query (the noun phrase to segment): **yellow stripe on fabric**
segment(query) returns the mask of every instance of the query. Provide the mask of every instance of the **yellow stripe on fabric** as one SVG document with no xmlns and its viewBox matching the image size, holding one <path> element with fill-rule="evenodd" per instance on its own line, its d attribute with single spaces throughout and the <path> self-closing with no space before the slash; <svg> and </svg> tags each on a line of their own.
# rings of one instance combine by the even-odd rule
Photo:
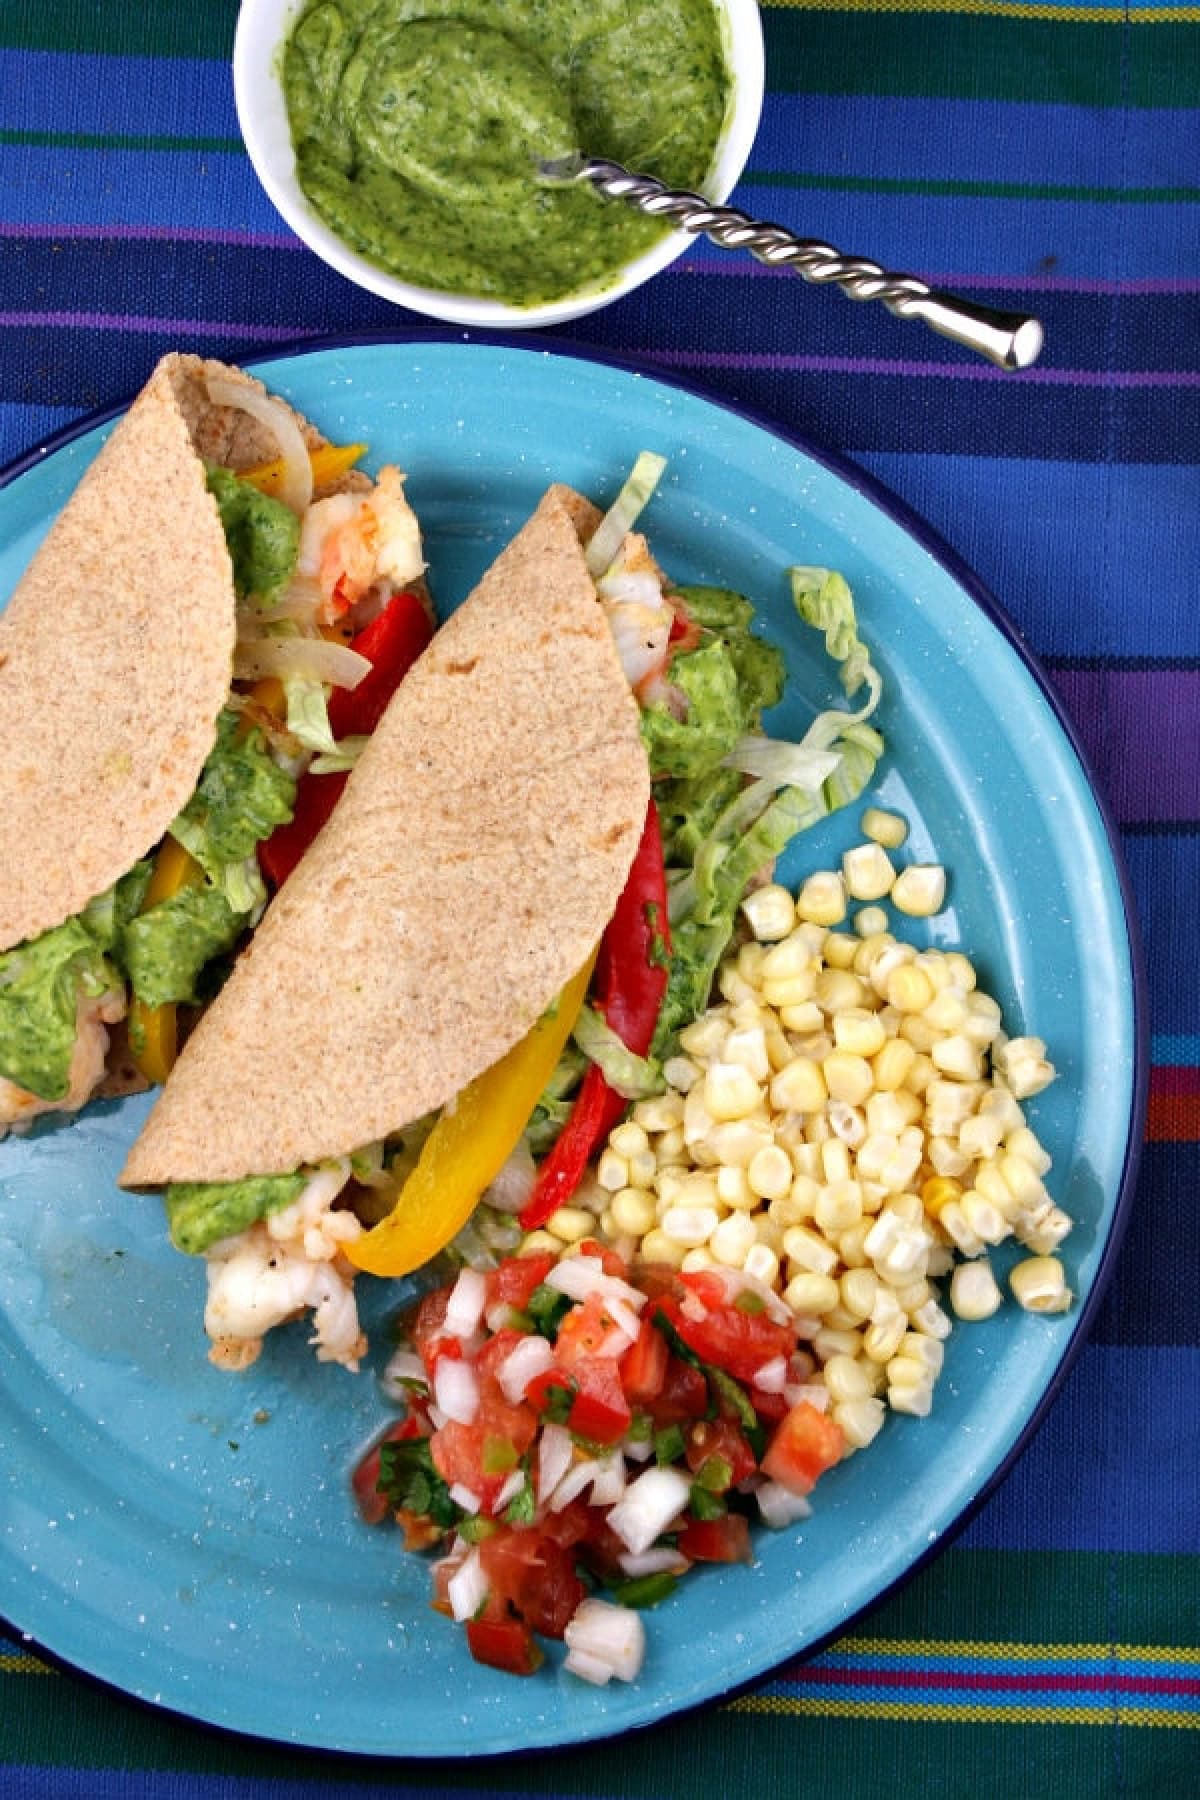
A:
<svg viewBox="0 0 1200 1800">
<path fill-rule="evenodd" d="M 23 1674 L 51 1674 L 55 1672 L 52 1668 L 28 1652 L 20 1652 L 12 1654 L 0 1654 L 0 1674 L 10 1673 Z"/>
<path fill-rule="evenodd" d="M 1015 1660 L 1096 1659 L 1110 1658 L 1200 1664 L 1200 1648 L 1097 1644 L 1027 1644 L 1011 1642 L 981 1642 L 966 1640 L 907 1640 L 846 1637 L 833 1646 L 832 1653 L 934 1657 L 1010 1658 Z"/>
<path fill-rule="evenodd" d="M 920 1722 L 1038 1725 L 1065 1724 L 1110 1727 L 1114 1723 L 1131 1726 L 1200 1730 L 1200 1713 L 1115 1705 L 1089 1708 L 1056 1705 L 1036 1706 L 998 1706 L 973 1702 L 960 1704 L 872 1701 L 830 1698 L 796 1698 L 748 1695 L 725 1704 L 724 1710 L 783 1716 L 815 1716 Z"/>
<path fill-rule="evenodd" d="M 1189 5 L 1177 7 L 1147 6 L 1130 8 L 1057 4 L 1044 0 L 941 0 L 761 0 L 764 7 L 775 10 L 825 11 L 876 13 L 941 13 L 1074 23 L 1126 24 L 1200 23 L 1200 6 Z"/>
</svg>

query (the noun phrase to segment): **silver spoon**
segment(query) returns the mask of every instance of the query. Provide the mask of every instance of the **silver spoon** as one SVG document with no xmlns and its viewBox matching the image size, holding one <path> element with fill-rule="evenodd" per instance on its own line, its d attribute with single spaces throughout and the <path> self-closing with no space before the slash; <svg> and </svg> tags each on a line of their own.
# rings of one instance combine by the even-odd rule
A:
<svg viewBox="0 0 1200 1800">
<path fill-rule="evenodd" d="M 872 260 L 847 256 L 820 240 L 799 238 L 780 225 L 757 220 L 735 208 L 714 204 L 694 193 L 670 189 L 653 177 L 631 172 L 618 163 L 578 154 L 539 162 L 539 173 L 550 182 L 588 182 L 606 197 L 617 199 L 649 215 L 666 219 L 687 232 L 705 235 L 723 248 L 744 249 L 765 264 L 790 267 L 808 282 L 837 284 L 852 300 L 880 300 L 896 317 L 921 319 L 929 328 L 975 351 L 1004 370 L 1022 370 L 1035 363 L 1043 347 L 1044 332 L 1037 317 L 993 309 L 934 288 L 912 275 L 889 272 Z"/>
</svg>

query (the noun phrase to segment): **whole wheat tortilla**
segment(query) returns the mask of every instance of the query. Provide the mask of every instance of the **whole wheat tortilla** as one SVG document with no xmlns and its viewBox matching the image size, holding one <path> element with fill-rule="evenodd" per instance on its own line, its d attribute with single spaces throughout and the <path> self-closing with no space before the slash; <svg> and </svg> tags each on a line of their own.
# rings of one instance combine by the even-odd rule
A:
<svg viewBox="0 0 1200 1800">
<path fill-rule="evenodd" d="M 578 526 L 591 509 L 569 490 L 554 489 L 407 675 L 355 769 L 331 820 L 273 903 L 226 985 L 193 1033 L 124 1168 L 121 1183 L 136 1187 L 284 1172 L 355 1150 L 446 1104 L 524 1035 L 588 956 L 613 912 L 639 841 L 649 794 L 648 764 L 639 736 L 639 715 L 583 558 Z"/>
<path fill-rule="evenodd" d="M 0 813 L 6 850 L 0 882 L 0 951 L 41 933 L 79 912 L 156 844 L 191 795 L 215 739 L 217 718 L 229 694 L 236 625 L 232 570 L 216 504 L 206 489 L 204 459 L 243 469 L 277 454 L 274 438 L 244 413 L 209 402 L 204 379 L 213 374 L 262 390 L 262 384 L 221 363 L 175 354 L 165 357 L 81 480 L 0 615 Z M 324 443 L 319 431 L 298 420 L 310 449 Z"/>
</svg>

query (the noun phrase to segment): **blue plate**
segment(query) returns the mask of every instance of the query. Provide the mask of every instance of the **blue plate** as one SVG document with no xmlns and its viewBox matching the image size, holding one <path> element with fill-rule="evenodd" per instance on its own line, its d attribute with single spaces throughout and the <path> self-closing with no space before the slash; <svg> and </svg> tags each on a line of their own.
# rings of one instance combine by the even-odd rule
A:
<svg viewBox="0 0 1200 1800">
<path fill-rule="evenodd" d="M 1003 1471 L 1043 1410 L 1084 1330 L 1116 1244 L 1138 1143 L 1146 1057 L 1130 904 L 1101 806 L 1046 684 L 971 576 L 909 515 L 856 471 L 675 384 L 558 348 L 457 338 L 327 345 L 259 365 L 262 375 L 337 440 L 367 439 L 373 459 L 405 466 L 442 604 L 457 603 L 555 479 L 608 501 L 640 448 L 664 452 L 670 468 L 646 519 L 657 556 L 676 579 L 731 585 L 754 597 L 765 629 L 786 648 L 790 685 L 771 727 L 791 734 L 834 695 L 818 641 L 794 620 L 783 571 L 797 561 L 844 570 L 887 685 L 880 721 L 889 747 L 872 797 L 913 821 L 906 855 L 950 866 L 950 904 L 927 935 L 971 954 L 1014 1030 L 1045 1036 L 1061 1079 L 1028 1109 L 1054 1160 L 1052 1192 L 1078 1222 L 1063 1255 L 1080 1302 L 1069 1315 L 1039 1319 L 1008 1305 L 989 1323 L 955 1329 L 930 1420 L 891 1417 L 877 1443 L 824 1478 L 803 1528 L 757 1536 L 754 1566 L 700 1571 L 648 1618 L 650 1649 L 640 1682 L 598 1691 L 548 1668 L 521 1682 L 471 1663 L 462 1633 L 430 1610 L 427 1562 L 401 1552 L 398 1534 L 357 1523 L 347 1474 L 384 1414 L 373 1378 L 314 1363 L 300 1326 L 272 1334 L 259 1365 L 239 1378 L 205 1362 L 202 1267 L 169 1249 L 157 1200 L 118 1193 L 114 1177 L 148 1107 L 145 1097 L 91 1107 L 79 1120 L 0 1145 L 0 1613 L 56 1656 L 134 1695 L 194 1718 L 277 1740 L 358 1752 L 463 1756 L 583 1741 L 639 1725 L 725 1692 L 838 1630 L 922 1561 Z M 0 590 L 7 593 L 109 428 L 96 425 L 25 461 L 0 494 Z M 829 864 L 854 835 L 860 806 L 794 845 L 785 874 Z M 366 1311 L 381 1321 L 393 1296 L 378 1283 Z"/>
</svg>

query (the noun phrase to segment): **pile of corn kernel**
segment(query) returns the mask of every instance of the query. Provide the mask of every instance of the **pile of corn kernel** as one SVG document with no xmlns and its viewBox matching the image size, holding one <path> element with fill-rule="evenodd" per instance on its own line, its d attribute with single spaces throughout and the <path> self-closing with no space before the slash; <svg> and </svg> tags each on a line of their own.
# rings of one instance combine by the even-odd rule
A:
<svg viewBox="0 0 1200 1800">
<path fill-rule="evenodd" d="M 987 1252 L 1011 1237 L 1032 1253 L 1007 1275 L 1013 1297 L 1033 1313 L 1066 1311 L 1072 1298 L 1056 1251 L 1073 1223 L 1043 1185 L 1051 1160 L 1025 1119 L 1021 1104 L 1055 1078 L 1041 1038 L 1005 1036 L 999 1005 L 978 987 L 975 968 L 964 954 L 915 947 L 893 935 L 883 901 L 910 917 L 930 917 L 945 905 L 945 871 L 934 864 L 894 865 L 908 827 L 897 815 L 870 808 L 861 820 L 865 841 L 846 852 L 840 869 L 811 874 L 795 896 L 774 882 L 751 891 L 741 905 L 750 936 L 727 956 L 717 977 L 721 999 L 680 1034 L 680 1052 L 664 1065 L 665 1092 L 636 1103 L 610 1136 L 589 1185 L 521 1246 L 562 1251 L 598 1233 L 626 1255 L 689 1270 L 725 1266 L 780 1292 L 797 1317 L 810 1353 L 812 1386 L 855 1450 L 870 1444 L 891 1409 L 924 1417 L 929 1411 L 952 1321 L 989 1318 L 1004 1300 Z M 934 1283 L 949 1276 L 949 1313 Z"/>
</svg>

